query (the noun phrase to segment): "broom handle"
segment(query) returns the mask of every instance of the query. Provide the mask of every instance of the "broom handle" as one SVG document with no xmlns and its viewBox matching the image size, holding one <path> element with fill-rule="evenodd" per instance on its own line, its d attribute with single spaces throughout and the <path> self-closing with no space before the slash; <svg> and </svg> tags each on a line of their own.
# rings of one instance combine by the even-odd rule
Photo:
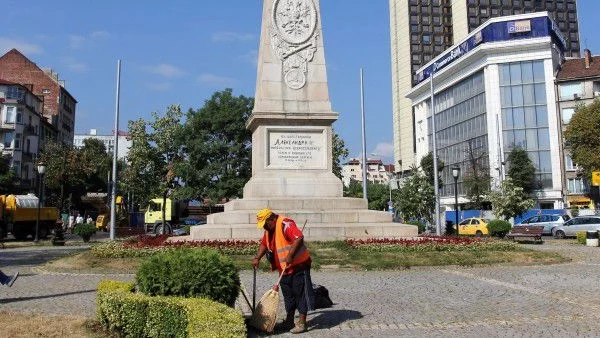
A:
<svg viewBox="0 0 600 338">
<path fill-rule="evenodd" d="M 256 301 L 255 303 L 256 297 L 256 282 L 257 272 L 257 268 L 254 268 L 253 275 L 253 289 L 252 308 L 253 314 L 256 308 Z"/>
<path fill-rule="evenodd" d="M 307 219 L 305 219 L 303 226 L 301 230 L 302 233 L 307 223 Z"/>
</svg>

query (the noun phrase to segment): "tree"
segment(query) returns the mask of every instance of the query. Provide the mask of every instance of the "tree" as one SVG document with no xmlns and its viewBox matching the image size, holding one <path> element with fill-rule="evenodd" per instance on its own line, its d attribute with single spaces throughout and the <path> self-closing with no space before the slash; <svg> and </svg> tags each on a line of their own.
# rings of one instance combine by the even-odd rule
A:
<svg viewBox="0 0 600 338">
<path fill-rule="evenodd" d="M 94 171 L 95 165 L 92 158 L 88 158 L 89 155 L 80 150 L 64 144 L 56 142 L 48 142 L 45 146 L 44 151 L 39 158 L 46 163 L 46 172 L 44 176 L 45 185 L 50 196 L 48 204 L 56 206 L 62 211 L 67 211 L 69 206 L 78 202 L 81 195 L 85 194 L 85 183 L 86 177 Z M 69 199 L 64 195 L 69 191 Z"/>
<path fill-rule="evenodd" d="M 388 206 L 389 196 L 389 185 L 385 184 L 375 183 L 368 182 L 367 187 L 367 191 L 368 209 L 373 210 L 386 210 Z M 344 196 L 346 197 L 363 198 L 362 182 L 356 181 L 358 180 L 351 179 L 348 187 L 344 187 Z"/>
<path fill-rule="evenodd" d="M 507 160 L 509 165 L 508 172 L 508 177 L 510 177 L 515 185 L 522 188 L 524 193 L 530 196 L 536 188 L 537 186 L 535 173 L 536 169 L 533 163 L 524 149 L 516 146 L 508 155 Z"/>
<path fill-rule="evenodd" d="M 481 148 L 477 149 L 473 148 L 472 139 L 468 143 L 468 148 L 466 153 L 467 157 L 467 163 L 468 167 L 463 179 L 463 186 L 465 190 L 466 196 L 469 200 L 467 209 L 471 209 L 482 210 L 485 197 L 490 192 L 490 184 L 491 180 L 489 172 L 489 167 L 487 163 L 487 152 Z"/>
<path fill-rule="evenodd" d="M 524 192 L 523 188 L 515 184 L 511 178 L 507 178 L 501 182 L 500 190 L 490 192 L 488 198 L 492 204 L 494 215 L 508 221 L 512 217 L 518 216 L 534 206 L 534 201 Z"/>
<path fill-rule="evenodd" d="M 96 192 L 107 191 L 108 193 L 108 184 L 107 177 L 112 167 L 112 156 L 106 152 L 106 148 L 103 142 L 97 139 L 84 139 L 82 149 L 81 147 L 81 152 L 84 157 L 92 162 L 93 166 L 91 166 L 90 170 L 87 174 L 84 182 L 86 191 Z"/>
<path fill-rule="evenodd" d="M 122 189 L 133 193 L 137 200 L 146 202 L 155 197 L 159 194 L 161 158 L 159 154 L 151 144 L 151 139 L 147 129 L 147 122 L 142 119 L 128 122 L 129 138 L 132 142 L 127 156 L 127 163 L 122 172 Z"/>
<path fill-rule="evenodd" d="M 251 114 L 254 103 L 253 99 L 243 96 L 234 96 L 231 89 L 226 89 L 212 95 L 198 111 L 190 110 L 187 115 L 187 120 L 178 137 L 180 143 L 187 156 L 186 161 L 180 164 L 179 170 L 186 184 L 180 191 L 180 195 L 192 198 L 207 198 L 214 201 L 242 196 L 243 188 L 251 176 L 251 146 L 252 132 L 245 127 L 246 122 Z"/>
<path fill-rule="evenodd" d="M 18 178 L 14 170 L 10 166 L 10 158 L 6 156 L 0 156 L 0 194 L 6 194 L 13 193 L 15 188 L 18 183 Z"/>
<path fill-rule="evenodd" d="M 152 119 L 148 124 L 152 131 L 149 135 L 149 141 L 154 144 L 154 150 L 157 155 L 155 171 L 159 174 L 159 188 L 162 193 L 163 202 L 162 205 L 162 234 L 166 234 L 166 201 L 169 194 L 173 192 L 178 187 L 180 182 L 177 177 L 176 168 L 182 162 L 184 158 L 180 144 L 176 141 L 176 137 L 180 135 L 182 127 L 181 122 L 183 114 L 179 105 L 170 105 L 163 116 L 156 112 L 151 113 Z"/>
<path fill-rule="evenodd" d="M 573 160 L 581 169 L 586 178 L 591 177 L 591 172 L 600 170 L 600 133 L 597 131 L 600 130 L 600 99 L 595 99 L 593 103 L 585 106 L 579 106 L 569 122 L 564 135 Z"/>
<path fill-rule="evenodd" d="M 348 149 L 346 148 L 345 143 L 332 128 L 332 171 L 338 178 L 342 179 L 342 164 L 344 160 L 348 157 L 349 153 Z"/>
<path fill-rule="evenodd" d="M 433 156 L 433 152 L 429 152 L 428 154 L 421 159 L 420 164 L 423 172 L 427 178 L 429 183 L 434 187 L 434 175 Z M 440 177 L 442 172 L 445 167 L 444 162 L 438 159 L 437 163 L 438 167 L 438 182 L 440 190 L 443 186 L 443 183 Z"/>
<path fill-rule="evenodd" d="M 401 214 L 405 222 L 409 220 L 425 220 L 429 222 L 433 222 L 435 210 L 435 199 L 434 186 L 429 182 L 429 178 L 423 173 L 416 168 L 412 168 L 410 177 L 404 178 L 402 186 L 398 189 L 398 193 L 393 196 L 393 200 L 394 204 Z"/>
</svg>

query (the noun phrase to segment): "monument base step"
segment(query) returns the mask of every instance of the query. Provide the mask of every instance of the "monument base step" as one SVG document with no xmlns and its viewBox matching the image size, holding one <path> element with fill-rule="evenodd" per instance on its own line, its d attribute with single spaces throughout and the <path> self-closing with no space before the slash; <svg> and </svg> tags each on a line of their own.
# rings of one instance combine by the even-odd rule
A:
<svg viewBox="0 0 600 338">
<path fill-rule="evenodd" d="M 351 239 L 385 238 L 414 237 L 418 236 L 418 231 L 416 226 L 397 223 L 380 223 L 374 222 L 372 223 L 307 223 L 303 233 L 307 241 L 323 241 Z M 256 228 L 256 223 L 244 224 L 208 224 L 191 227 L 191 240 L 259 240 L 263 234 L 264 230 Z M 298 222 L 298 226 L 302 228 L 302 222 Z"/>
</svg>

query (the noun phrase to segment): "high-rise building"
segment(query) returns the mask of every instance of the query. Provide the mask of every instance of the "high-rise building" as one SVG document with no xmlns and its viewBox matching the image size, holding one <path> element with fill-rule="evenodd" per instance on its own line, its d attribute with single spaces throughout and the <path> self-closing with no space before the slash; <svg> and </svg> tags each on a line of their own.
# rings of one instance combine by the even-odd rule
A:
<svg viewBox="0 0 600 338">
<path fill-rule="evenodd" d="M 401 163 L 401 168 L 407 169 L 415 164 L 415 155 L 414 114 L 410 100 L 404 97 L 418 81 L 415 71 L 451 46 L 459 43 L 471 32 L 490 18 L 518 14 L 547 11 L 560 30 L 566 41 L 565 55 L 578 57 L 580 49 L 576 0 L 390 0 L 390 13 L 393 107 L 394 151 L 396 163 Z"/>
</svg>

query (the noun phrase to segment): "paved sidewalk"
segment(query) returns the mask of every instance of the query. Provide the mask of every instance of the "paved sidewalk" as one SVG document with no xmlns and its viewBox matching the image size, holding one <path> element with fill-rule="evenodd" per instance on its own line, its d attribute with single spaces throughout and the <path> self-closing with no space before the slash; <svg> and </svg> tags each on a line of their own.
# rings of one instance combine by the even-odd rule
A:
<svg viewBox="0 0 600 338">
<path fill-rule="evenodd" d="M 358 272 L 327 271 L 313 272 L 313 282 L 327 286 L 335 304 L 333 308 L 317 311 L 309 316 L 310 331 L 304 337 L 358 337 L 439 336 L 482 337 L 600 336 L 600 248 L 591 248 L 549 240 L 545 244 L 531 246 L 535 249 L 557 251 L 575 258 L 572 263 L 547 266 L 513 267 L 499 266 L 469 268 L 453 267 L 431 268 L 418 268 L 404 271 Z M 0 307 L 6 310 L 87 316 L 95 316 L 95 287 L 101 279 L 133 280 L 133 275 L 93 275 L 40 273 L 36 266 L 47 259 L 71 252 L 71 248 L 11 249 L 0 250 L 0 267 L 9 274 L 18 269 L 23 274 L 12 288 L 0 287 Z M 275 273 L 258 273 L 257 299 L 277 280 Z M 252 271 L 242 271 L 240 275 L 245 288 L 252 293 Z M 289 336 L 288 332 L 275 335 Z"/>
</svg>

